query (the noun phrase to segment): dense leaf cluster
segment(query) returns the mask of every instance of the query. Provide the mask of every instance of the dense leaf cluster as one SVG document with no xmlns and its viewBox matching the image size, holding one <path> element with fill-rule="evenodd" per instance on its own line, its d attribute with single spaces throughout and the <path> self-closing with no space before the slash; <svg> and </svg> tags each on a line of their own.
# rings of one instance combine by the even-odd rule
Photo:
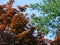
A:
<svg viewBox="0 0 60 45">
<path fill-rule="evenodd" d="M 33 36 L 33 32 L 34 32 L 35 27 L 33 27 L 32 25 L 28 24 L 29 23 L 29 20 L 28 17 L 26 17 L 28 15 L 21 12 L 25 12 L 26 8 L 28 5 L 24 5 L 24 6 L 18 6 L 17 9 L 12 7 L 12 5 L 15 1 L 14 0 L 9 0 L 9 2 L 7 2 L 6 4 L 2 4 L 2 5 L 0 5 L 0 35 L 1 37 L 0 37 L 0 42 L 4 41 L 3 42 L 6 42 L 7 44 L 6 45 L 15 45 L 16 43 L 17 45 L 37 45 L 37 42 L 35 42 L 35 37 Z M 2 38 L 3 40 L 1 40 Z M 27 25 L 29 25 L 27 26 Z M 18 10 L 17 10 L 18 9 Z M 18 43 L 18 44 L 17 44 Z"/>
<path fill-rule="evenodd" d="M 39 28 L 40 31 L 41 31 L 41 28 L 45 28 L 45 29 L 49 30 L 49 26 L 50 28 L 55 29 L 57 27 L 57 25 L 59 25 L 60 23 L 59 22 L 60 22 L 60 0 L 42 0 L 42 2 L 36 3 L 35 4 L 30 4 L 30 6 L 29 6 L 32 10 L 38 10 L 39 13 L 43 16 L 36 16 L 34 18 L 32 18 L 32 22 L 36 24 L 36 22 L 38 27 L 37 28 Z M 40 27 L 40 28 L 39 27 Z M 43 31 L 42 32 L 43 32 Z M 45 32 L 44 33 L 45 33 Z"/>
</svg>

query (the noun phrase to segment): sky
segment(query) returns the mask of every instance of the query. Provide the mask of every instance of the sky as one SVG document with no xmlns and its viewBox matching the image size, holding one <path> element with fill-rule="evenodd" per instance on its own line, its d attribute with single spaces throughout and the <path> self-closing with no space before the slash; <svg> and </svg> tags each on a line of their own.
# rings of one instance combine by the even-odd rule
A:
<svg viewBox="0 0 60 45">
<path fill-rule="evenodd" d="M 19 5 L 29 4 L 33 3 L 31 4 L 38 2 L 42 0 L 18 0 L 20 1 L 15 0 L 14 6 Z M 8 0 L 0 0 L 0 4 L 2 4 L 8 2 Z"/>
<path fill-rule="evenodd" d="M 14 2 L 13 7 L 16 7 L 18 5 L 23 6 L 21 5 L 29 4 L 27 5 L 32 4 L 39 2 L 42 2 L 42 0 L 15 0 L 15 4 Z M 29 13 L 31 15 L 33 13 L 37 14 L 38 16 L 39 14 L 36 10 L 30 11 L 29 7 L 26 11 L 26 13 Z M 50 37 L 50 35 L 53 35 L 51 33 L 46 36 L 44 37 L 52 40 L 53 40 L 54 37 Z M 0 4 L 4 4 L 9 1 L 7 0 L 0 0 Z"/>
<path fill-rule="evenodd" d="M 26 4 L 29 4 L 27 5 L 32 4 L 33 4 L 37 2 L 43 2 L 40 0 L 18 0 L 20 1 L 15 0 L 15 4 L 14 2 L 13 7 L 16 7 L 18 5 L 22 6 Z M 29 10 L 31 9 L 27 8 L 26 12 L 30 14 L 31 15 L 33 13 L 37 14 L 38 15 L 39 15 L 36 10 L 31 11 Z M 0 0 L 0 4 L 4 4 L 9 1 L 7 0 Z"/>
</svg>

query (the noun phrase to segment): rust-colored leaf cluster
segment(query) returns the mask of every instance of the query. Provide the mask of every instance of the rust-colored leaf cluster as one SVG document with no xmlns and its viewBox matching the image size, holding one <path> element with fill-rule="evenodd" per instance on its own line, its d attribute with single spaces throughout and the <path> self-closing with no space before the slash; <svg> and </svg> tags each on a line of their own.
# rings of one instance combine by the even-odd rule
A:
<svg viewBox="0 0 60 45">
<path fill-rule="evenodd" d="M 38 33 L 38 36 L 35 37 L 33 35 L 34 30 L 37 28 L 32 26 L 31 24 L 29 24 L 29 18 L 27 17 L 28 14 L 25 14 L 21 12 L 25 12 L 27 7 L 28 7 L 28 5 L 24 5 L 24 6 L 17 6 L 18 9 L 12 7 L 13 3 L 16 2 L 14 0 L 9 0 L 9 2 L 7 2 L 6 4 L 0 5 L 0 35 L 1 37 L 0 38 L 0 40 L 3 39 L 3 41 L 7 42 L 7 45 L 11 45 L 12 42 L 15 45 L 14 42 L 17 43 L 15 41 L 17 40 L 19 42 L 19 45 L 37 45 L 38 44 L 38 45 L 47 45 L 44 40 L 44 36 L 41 33 Z M 33 14 L 34 17 L 34 14 Z M 27 25 L 29 25 L 27 26 Z M 4 33 L 4 34 L 3 33 Z M 3 34 L 3 35 L 2 35 Z M 15 39 L 16 39 L 16 40 Z"/>
<path fill-rule="evenodd" d="M 17 9 L 12 7 L 12 4 L 16 1 L 12 0 L 8 0 L 10 1 L 5 4 L 1 5 L 0 6 L 0 32 L 3 31 L 0 35 L 4 37 L 4 39 L 1 37 L 0 40 L 2 38 L 4 42 L 5 40 L 7 43 L 7 45 L 11 43 L 11 42 L 8 42 L 12 40 L 12 41 L 12 43 L 15 38 L 21 40 L 18 42 L 22 42 L 18 45 L 25 45 L 25 44 L 29 45 L 33 45 L 35 42 L 34 43 L 35 39 L 33 35 L 32 35 L 34 31 L 35 27 L 31 27 L 31 25 L 29 29 L 27 25 L 29 22 L 29 18 L 25 16 L 29 15 L 27 14 L 25 14 L 21 12 L 25 12 L 26 8 L 28 5 L 20 6 L 18 6 L 18 11 Z M 4 33 L 4 36 L 1 34 Z M 27 29 L 28 30 L 25 29 L 26 27 Z M 15 39 L 15 41 L 16 41 L 16 40 Z"/>
</svg>

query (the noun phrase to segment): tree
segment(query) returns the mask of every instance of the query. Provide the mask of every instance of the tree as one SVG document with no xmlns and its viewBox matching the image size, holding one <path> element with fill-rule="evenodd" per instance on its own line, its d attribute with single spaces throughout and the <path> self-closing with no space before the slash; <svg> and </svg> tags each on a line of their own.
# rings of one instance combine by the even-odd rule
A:
<svg viewBox="0 0 60 45">
<path fill-rule="evenodd" d="M 49 32 L 44 30 L 49 30 L 51 28 L 54 29 L 58 26 L 56 25 L 59 25 L 60 19 L 60 0 L 42 0 L 41 4 L 40 2 L 35 4 L 30 4 L 29 8 L 31 8 L 33 10 L 38 10 L 39 13 L 43 15 L 41 16 L 35 16 L 33 17 L 31 22 L 37 25 L 38 30 L 44 34 L 46 34 L 46 32 Z M 48 28 L 49 26 L 50 28 Z M 51 29 L 51 31 L 52 31 L 52 30 Z M 54 31 L 53 30 L 53 32 L 54 32 Z"/>
<path fill-rule="evenodd" d="M 15 1 L 14 0 L 9 0 L 9 2 L 7 2 L 6 4 L 0 5 L 0 35 L 1 37 L 0 37 L 0 42 L 4 41 L 3 42 L 6 42 L 7 44 L 6 45 L 15 45 L 16 42 L 15 41 L 17 40 L 19 42 L 19 45 L 25 45 L 26 44 L 26 45 L 37 45 L 37 42 L 35 42 L 35 37 L 32 35 L 35 29 L 35 27 L 33 27 L 32 25 L 28 24 L 29 23 L 29 20 L 28 17 L 26 17 L 27 15 L 26 14 L 22 13 L 24 11 L 25 12 L 26 8 L 28 5 L 25 5 L 21 7 L 21 6 L 16 7 L 18 8 L 18 10 L 15 8 L 12 7 L 12 5 Z M 27 26 L 27 25 L 29 25 Z M 28 27 L 29 26 L 29 27 Z"/>
<path fill-rule="evenodd" d="M 60 25 L 57 26 L 56 34 L 59 38 L 60 36 Z"/>
</svg>

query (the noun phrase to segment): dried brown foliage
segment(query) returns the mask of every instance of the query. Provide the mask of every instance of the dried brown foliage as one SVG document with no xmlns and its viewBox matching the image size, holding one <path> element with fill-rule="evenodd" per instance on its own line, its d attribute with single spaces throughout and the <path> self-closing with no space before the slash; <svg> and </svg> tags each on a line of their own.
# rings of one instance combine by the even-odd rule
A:
<svg viewBox="0 0 60 45">
<path fill-rule="evenodd" d="M 26 8 L 28 5 L 24 5 L 24 6 L 18 6 L 18 8 L 19 10 L 16 9 L 17 9 L 12 7 L 12 5 L 14 3 L 14 0 L 9 0 L 9 2 L 7 2 L 6 4 L 0 5 L 0 19 L 1 21 L 0 22 L 1 24 L 0 24 L 0 31 L 2 29 L 3 30 L 3 28 L 4 28 L 4 30 L 6 30 L 7 32 L 9 32 L 9 33 L 5 33 L 5 36 L 2 37 L 6 37 L 4 39 L 6 41 L 7 40 L 8 44 L 10 40 L 13 40 L 15 38 L 21 40 L 19 42 L 21 42 L 19 45 L 24 45 L 24 44 L 27 44 L 27 45 L 32 45 L 36 43 L 34 42 L 34 36 L 32 35 L 34 31 L 35 27 L 32 27 L 30 26 L 30 28 L 27 30 L 23 28 L 29 28 L 26 26 L 29 23 L 29 19 L 26 17 L 27 16 L 27 14 L 24 14 L 22 12 L 26 10 Z M 12 35 L 10 33 L 12 33 Z M 9 36 L 9 39 L 8 39 Z M 5 26 L 5 27 L 4 27 Z M 11 36 L 10 35 L 11 35 Z M 15 36 L 14 36 L 15 35 Z"/>
<path fill-rule="evenodd" d="M 29 15 L 27 14 L 25 14 L 21 12 L 25 12 L 26 8 L 27 6 L 28 8 L 28 5 L 20 6 L 16 6 L 18 7 L 18 11 L 17 9 L 12 7 L 12 6 L 15 1 L 13 0 L 8 0 L 10 1 L 5 4 L 1 5 L 0 6 L 0 30 L 1 30 L 5 29 L 3 30 L 7 32 L 5 32 L 3 38 L 4 36 L 4 41 L 8 42 L 7 43 L 7 45 L 10 44 L 11 45 L 11 40 L 13 44 L 14 41 L 18 40 L 19 44 L 20 45 L 38 45 L 36 44 L 41 45 L 46 45 L 43 38 L 45 37 L 40 33 L 37 34 L 40 34 L 36 37 L 33 36 L 33 33 L 36 28 L 37 27 L 33 27 L 31 24 L 27 24 L 29 23 L 29 18 L 25 16 Z M 34 17 L 34 14 L 33 15 Z M 28 26 L 27 27 L 27 25 L 28 25 Z M 25 30 L 25 28 L 26 28 L 26 29 Z M 0 35 L 1 35 L 1 34 L 0 33 Z M 16 40 L 15 39 L 16 37 Z M 38 42 L 38 43 L 37 44 L 37 42 Z"/>
</svg>

